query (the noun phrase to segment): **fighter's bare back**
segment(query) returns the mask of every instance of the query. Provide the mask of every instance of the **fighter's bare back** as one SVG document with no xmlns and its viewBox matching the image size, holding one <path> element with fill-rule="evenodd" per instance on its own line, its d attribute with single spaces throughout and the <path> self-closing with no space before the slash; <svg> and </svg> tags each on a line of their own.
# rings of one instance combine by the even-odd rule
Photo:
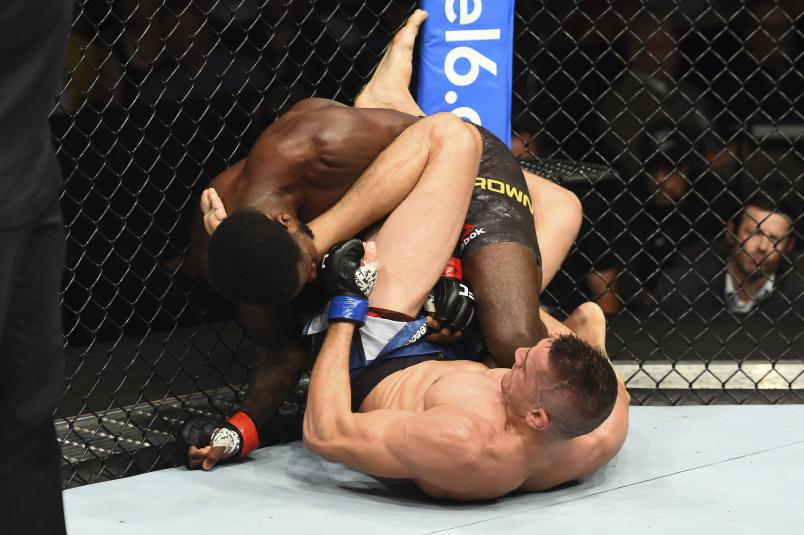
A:
<svg viewBox="0 0 804 535">
<path fill-rule="evenodd" d="M 385 148 L 408 126 L 419 118 L 388 109 L 363 109 L 351 108 L 331 100 L 311 98 L 299 102 L 261 134 L 246 158 L 216 176 L 210 183 L 221 199 L 228 212 L 241 208 L 259 208 L 261 203 L 273 197 L 290 197 L 298 207 L 300 221 L 308 222 L 320 215 L 338 201 L 377 155 Z M 194 263 L 201 274 L 209 281 L 205 260 L 209 237 L 203 225 L 201 212 L 197 211 L 193 219 L 192 238 Z"/>
</svg>

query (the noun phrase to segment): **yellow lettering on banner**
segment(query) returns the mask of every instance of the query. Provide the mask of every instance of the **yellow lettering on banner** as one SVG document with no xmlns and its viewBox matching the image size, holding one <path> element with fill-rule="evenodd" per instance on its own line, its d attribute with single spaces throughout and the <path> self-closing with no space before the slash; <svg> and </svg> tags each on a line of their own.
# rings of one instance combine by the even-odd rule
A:
<svg viewBox="0 0 804 535">
<path fill-rule="evenodd" d="M 510 185 L 506 184 L 506 194 L 510 197 L 515 198 L 518 202 L 522 203 L 523 192 L 517 188 Z"/>
<path fill-rule="evenodd" d="M 487 182 L 488 190 L 496 193 L 503 194 L 505 190 L 505 185 L 502 181 L 492 179 L 488 179 Z M 500 189 L 495 189 L 495 184 Z"/>
</svg>

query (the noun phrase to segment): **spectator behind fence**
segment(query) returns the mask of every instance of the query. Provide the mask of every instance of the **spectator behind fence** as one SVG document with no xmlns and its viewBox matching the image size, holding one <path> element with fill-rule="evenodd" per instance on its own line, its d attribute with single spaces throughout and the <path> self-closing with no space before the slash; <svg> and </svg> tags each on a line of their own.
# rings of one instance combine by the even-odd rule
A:
<svg viewBox="0 0 804 535">
<path fill-rule="evenodd" d="M 726 255 L 719 255 L 713 247 L 700 254 L 690 253 L 691 265 L 676 267 L 661 277 L 656 296 L 660 307 L 671 316 L 677 318 L 691 310 L 708 317 L 723 311 L 738 315 L 759 311 L 774 319 L 792 318 L 804 311 L 804 280 L 801 274 L 788 267 L 796 243 L 794 221 L 801 213 L 801 196 L 792 190 L 782 189 L 771 193 L 756 191 L 748 199 L 732 221 L 727 223 L 725 237 L 728 250 Z"/>
<path fill-rule="evenodd" d="M 724 117 L 725 121 L 740 125 L 757 123 L 804 122 L 804 99 L 801 94 L 804 80 L 801 67 L 800 38 L 797 42 L 793 18 L 784 5 L 772 0 L 757 0 L 748 3 L 749 11 L 743 19 L 743 26 L 740 32 L 743 47 L 728 59 L 728 68 L 713 79 L 713 88 L 729 111 Z"/>
<path fill-rule="evenodd" d="M 549 149 L 546 150 L 547 143 L 542 129 L 535 122 L 524 119 L 514 119 L 512 127 L 511 150 L 515 157 L 525 160 L 534 160 L 549 153 Z"/>
<path fill-rule="evenodd" d="M 671 15 L 654 14 L 643 10 L 630 24 L 625 50 L 628 67 L 618 78 L 606 94 L 598 111 L 601 116 L 601 150 L 619 171 L 624 180 L 631 181 L 640 175 L 644 162 L 640 160 L 639 148 L 646 131 L 657 129 L 657 123 L 670 124 L 685 131 L 694 142 L 696 151 L 713 162 L 722 145 L 711 128 L 713 114 L 698 89 L 681 77 L 680 55 L 678 49 L 676 23 Z"/>
<path fill-rule="evenodd" d="M 73 0 L 73 26 L 68 42 L 66 63 L 64 73 L 64 88 L 59 96 L 60 112 L 76 112 L 82 109 L 86 102 L 98 110 L 105 108 L 114 100 L 115 89 L 119 78 L 119 69 L 112 58 L 112 54 L 104 40 L 97 37 L 98 28 L 86 12 L 79 0 Z"/>
<path fill-rule="evenodd" d="M 210 2 L 192 2 L 188 0 L 166 0 L 164 7 L 159 12 L 159 24 L 165 43 L 165 52 L 154 71 L 147 76 L 141 87 L 141 98 L 150 105 L 159 102 L 182 102 L 188 99 L 209 99 L 221 94 L 230 95 L 253 94 L 263 92 L 268 85 L 270 77 L 263 68 L 258 58 L 250 58 L 223 46 L 212 27 L 207 14 L 209 10 L 203 7 Z"/>
<path fill-rule="evenodd" d="M 111 44 L 114 59 L 113 68 L 117 70 L 117 81 L 114 94 L 114 101 L 126 107 L 130 106 L 138 100 L 140 88 L 148 75 L 155 67 L 163 46 L 161 42 L 157 26 L 158 14 L 162 0 L 117 0 L 114 6 L 113 20 L 121 20 L 121 25 L 115 33 L 110 33 L 105 40 Z"/>
<path fill-rule="evenodd" d="M 586 213 L 595 223 L 595 236 L 582 241 L 578 247 L 591 259 L 594 269 L 586 278 L 590 298 L 596 301 L 606 313 L 615 313 L 626 305 L 637 308 L 648 303 L 650 293 L 654 290 L 658 273 L 670 266 L 682 241 L 691 236 L 691 220 L 695 218 L 685 210 L 691 187 L 698 174 L 692 143 L 684 132 L 678 131 L 670 124 L 664 124 L 646 134 L 641 140 L 639 154 L 645 164 L 640 179 L 632 182 L 626 190 L 619 188 L 607 193 L 610 198 L 602 213 Z"/>
</svg>

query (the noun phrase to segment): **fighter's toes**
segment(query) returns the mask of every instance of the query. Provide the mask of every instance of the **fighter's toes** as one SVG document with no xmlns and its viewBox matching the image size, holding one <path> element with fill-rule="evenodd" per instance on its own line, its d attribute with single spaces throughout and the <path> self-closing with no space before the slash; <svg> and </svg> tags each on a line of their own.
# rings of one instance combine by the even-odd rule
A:
<svg viewBox="0 0 804 535">
<path fill-rule="evenodd" d="M 412 49 L 421 26 L 428 16 L 426 11 L 419 9 L 417 9 L 407 20 L 403 28 L 397 32 L 392 41 L 394 46 L 401 48 L 408 48 Z"/>
</svg>

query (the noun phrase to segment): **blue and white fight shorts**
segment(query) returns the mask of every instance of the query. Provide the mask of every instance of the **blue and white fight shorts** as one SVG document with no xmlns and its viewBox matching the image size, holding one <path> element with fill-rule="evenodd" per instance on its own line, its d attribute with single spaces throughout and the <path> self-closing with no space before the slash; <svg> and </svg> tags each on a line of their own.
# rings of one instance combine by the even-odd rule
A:
<svg viewBox="0 0 804 535">
<path fill-rule="evenodd" d="M 369 314 L 363 327 L 356 331 L 352 341 L 349 366 L 351 379 L 355 378 L 365 369 L 377 363 L 394 358 L 417 356 L 438 355 L 444 360 L 481 360 L 484 356 L 481 351 L 482 345 L 473 336 L 466 336 L 455 342 L 447 344 L 433 344 L 424 340 L 428 333 L 424 314 L 420 315 L 412 321 L 400 321 Z M 302 335 L 313 335 L 313 353 L 317 355 L 323 343 L 326 330 L 328 326 L 328 316 L 329 303 L 305 325 Z"/>
</svg>

